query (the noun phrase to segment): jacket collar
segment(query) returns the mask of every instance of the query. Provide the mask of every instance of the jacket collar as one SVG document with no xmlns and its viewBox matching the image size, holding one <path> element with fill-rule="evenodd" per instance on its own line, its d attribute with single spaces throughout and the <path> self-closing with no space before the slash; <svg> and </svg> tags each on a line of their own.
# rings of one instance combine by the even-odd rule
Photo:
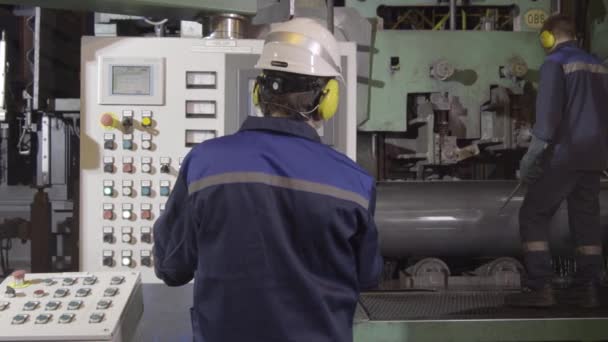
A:
<svg viewBox="0 0 608 342">
<path fill-rule="evenodd" d="M 268 117 L 255 117 L 249 116 L 241 126 L 240 131 L 255 130 L 271 131 L 274 132 L 301 137 L 317 142 L 322 142 L 316 130 L 307 123 L 303 121 L 298 121 L 286 118 Z"/>
<path fill-rule="evenodd" d="M 564 42 L 563 42 L 559 44 L 552 50 L 550 54 L 553 54 L 565 48 L 578 48 L 578 44 L 576 40 L 572 40 Z"/>
</svg>

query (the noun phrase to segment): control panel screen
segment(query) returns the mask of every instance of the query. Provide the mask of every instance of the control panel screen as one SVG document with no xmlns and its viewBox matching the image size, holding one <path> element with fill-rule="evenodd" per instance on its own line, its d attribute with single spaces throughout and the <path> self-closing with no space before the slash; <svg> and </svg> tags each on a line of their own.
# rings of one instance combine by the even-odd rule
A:
<svg viewBox="0 0 608 342">
<path fill-rule="evenodd" d="M 112 95 L 151 95 L 151 66 L 120 66 L 114 65 L 112 68 Z"/>
</svg>

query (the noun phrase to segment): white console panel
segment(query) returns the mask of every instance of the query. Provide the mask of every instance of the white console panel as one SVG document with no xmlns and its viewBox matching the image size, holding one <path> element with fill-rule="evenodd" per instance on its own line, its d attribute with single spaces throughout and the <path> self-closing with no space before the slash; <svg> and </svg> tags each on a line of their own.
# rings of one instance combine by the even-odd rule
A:
<svg viewBox="0 0 608 342">
<path fill-rule="evenodd" d="M 143 283 L 160 282 L 154 275 L 152 251 L 153 243 L 152 228 L 155 220 L 161 213 L 176 179 L 181 162 L 192 146 L 205 140 L 234 132 L 247 114 L 245 108 L 251 99 L 248 89 L 257 71 L 253 70 L 253 65 L 263 46 L 263 40 L 209 40 L 178 38 L 117 38 L 85 37 L 82 42 L 81 117 L 80 259 L 82 271 L 141 271 Z M 331 127 L 332 145 L 354 159 L 356 150 L 356 51 L 353 43 L 341 43 L 345 80 L 341 87 L 342 96 L 340 112 Z M 235 73 L 236 67 L 245 71 Z"/>
<path fill-rule="evenodd" d="M 106 341 L 123 342 L 132 340 L 143 311 L 142 287 L 140 274 L 136 272 L 101 272 L 97 273 L 68 273 L 26 274 L 24 286 L 17 286 L 13 277 L 8 277 L 0 286 L 0 341 Z"/>
</svg>

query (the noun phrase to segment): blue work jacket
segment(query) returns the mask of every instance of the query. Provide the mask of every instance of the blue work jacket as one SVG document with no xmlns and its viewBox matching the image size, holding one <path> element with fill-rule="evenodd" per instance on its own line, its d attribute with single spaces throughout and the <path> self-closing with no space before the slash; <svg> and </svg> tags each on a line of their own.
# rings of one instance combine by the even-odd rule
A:
<svg viewBox="0 0 608 342">
<path fill-rule="evenodd" d="M 183 161 L 177 181 L 163 213 L 154 225 L 154 254 L 156 275 L 170 286 L 181 286 L 194 279 L 194 297 L 191 315 L 195 341 L 214 342 L 345 342 L 352 341 L 353 317 L 360 290 L 377 287 L 382 267 L 377 232 L 373 217 L 375 201 L 375 181 L 364 170 L 347 157 L 322 143 L 315 130 L 306 123 L 283 118 L 261 118 L 249 117 L 237 134 L 207 141 L 195 147 Z"/>
<path fill-rule="evenodd" d="M 548 55 L 540 70 L 540 79 L 536 110 L 536 122 L 533 128 L 533 134 L 550 145 L 547 162 L 556 167 L 580 170 L 602 170 L 607 167 L 608 157 L 608 67 L 600 60 L 581 49 L 573 41 L 559 44 L 552 53 Z"/>
</svg>

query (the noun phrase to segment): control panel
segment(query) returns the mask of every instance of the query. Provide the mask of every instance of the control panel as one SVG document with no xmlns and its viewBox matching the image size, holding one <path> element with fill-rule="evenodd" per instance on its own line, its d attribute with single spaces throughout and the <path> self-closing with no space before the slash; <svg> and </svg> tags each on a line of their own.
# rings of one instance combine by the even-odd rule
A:
<svg viewBox="0 0 608 342">
<path fill-rule="evenodd" d="M 25 272 L 16 272 L 0 284 L 0 341 L 127 341 L 132 340 L 143 311 L 143 303 L 141 279 L 139 272 L 60 273 L 38 274 L 25 274 Z"/>
<path fill-rule="evenodd" d="M 248 115 L 259 115 L 252 104 L 251 89 L 258 72 L 254 67 L 263 46 L 263 40 L 210 40 L 175 38 L 129 38 L 85 37 L 82 44 L 81 191 L 80 221 L 81 233 L 81 271 L 120 271 L 136 270 L 142 272 L 142 282 L 160 282 L 153 273 L 153 223 L 163 212 L 177 177 L 182 161 L 192 146 L 209 139 L 236 132 Z M 345 82 L 341 84 L 340 112 L 320 132 L 324 142 L 354 158 L 356 153 L 356 51 L 354 43 L 340 43 Z"/>
</svg>

